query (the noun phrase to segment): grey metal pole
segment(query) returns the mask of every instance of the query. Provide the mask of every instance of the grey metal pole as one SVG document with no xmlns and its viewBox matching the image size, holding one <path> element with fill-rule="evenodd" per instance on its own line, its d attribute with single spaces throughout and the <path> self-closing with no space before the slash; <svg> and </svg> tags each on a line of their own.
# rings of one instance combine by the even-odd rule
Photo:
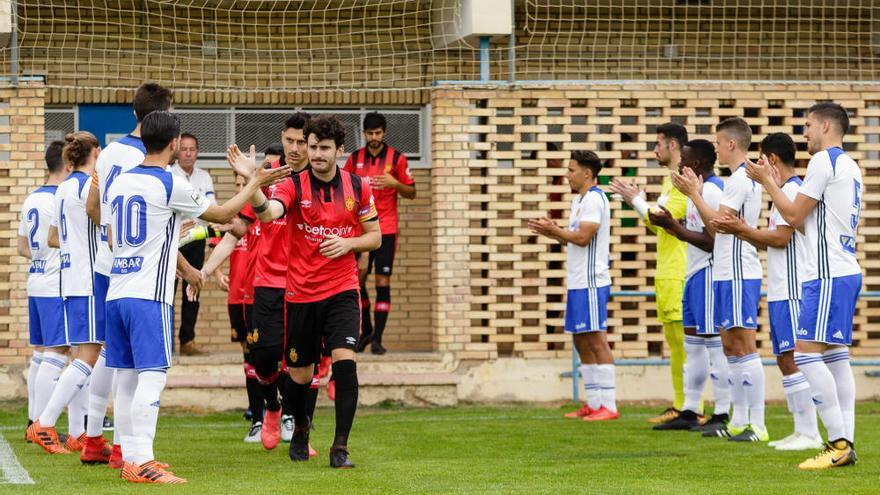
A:
<svg viewBox="0 0 880 495">
<path fill-rule="evenodd" d="M 508 48 L 509 71 L 508 80 L 511 84 L 515 81 L 516 65 L 515 49 L 516 41 L 516 9 L 515 0 L 511 0 L 511 33 L 509 37 Z"/>
<path fill-rule="evenodd" d="M 19 58 L 18 37 L 17 14 L 17 0 L 11 0 L 11 15 L 12 21 L 11 44 L 11 60 L 10 62 L 11 74 L 10 78 L 13 86 L 18 86 L 19 78 Z"/>
</svg>

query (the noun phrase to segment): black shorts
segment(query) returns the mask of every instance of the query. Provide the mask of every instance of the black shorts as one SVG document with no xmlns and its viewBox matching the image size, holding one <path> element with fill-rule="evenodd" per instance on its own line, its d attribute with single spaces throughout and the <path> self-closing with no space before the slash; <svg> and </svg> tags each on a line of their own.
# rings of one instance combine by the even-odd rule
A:
<svg viewBox="0 0 880 495">
<path fill-rule="evenodd" d="M 396 252 L 397 234 L 382 234 L 381 246 L 376 250 L 369 252 L 368 269 L 368 273 L 373 273 L 373 267 L 375 263 L 376 275 L 382 275 L 391 276 L 393 269 L 393 264 Z"/>
<path fill-rule="evenodd" d="M 319 363 L 322 351 L 322 343 L 329 350 L 344 348 L 354 350 L 359 337 L 361 316 L 358 290 L 348 290 L 334 295 L 324 300 L 307 303 L 286 303 L 287 335 L 287 347 L 285 351 L 285 359 L 288 367 L 304 367 Z"/>
<path fill-rule="evenodd" d="M 253 329 L 249 339 L 249 346 L 253 349 L 277 347 L 279 351 L 283 348 L 284 338 L 284 297 L 285 289 L 279 288 L 255 287 L 254 294 L 252 325 Z"/>
<path fill-rule="evenodd" d="M 247 305 L 242 303 L 238 304 L 228 304 L 228 312 L 231 329 L 231 334 L 230 336 L 231 342 L 246 342 L 250 328 L 250 321 L 247 317 Z"/>
</svg>

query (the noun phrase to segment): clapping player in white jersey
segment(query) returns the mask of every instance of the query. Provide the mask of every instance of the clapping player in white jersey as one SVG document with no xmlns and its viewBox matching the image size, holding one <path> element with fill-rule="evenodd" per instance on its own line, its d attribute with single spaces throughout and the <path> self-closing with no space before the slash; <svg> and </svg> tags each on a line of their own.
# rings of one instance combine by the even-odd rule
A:
<svg viewBox="0 0 880 495">
<path fill-rule="evenodd" d="M 567 178 L 575 196 L 572 200 L 568 228 L 559 227 L 551 218 L 531 219 L 528 224 L 530 230 L 566 245 L 567 255 L 567 292 L 565 318 L 565 331 L 571 334 L 582 363 L 580 369 L 587 396 L 587 403 L 582 417 L 584 421 L 599 421 L 619 419 L 615 397 L 615 373 L 613 357 L 607 338 L 607 304 L 610 293 L 609 257 L 610 207 L 604 192 L 597 186 L 599 173 L 602 167 L 600 159 L 592 151 L 574 151 L 569 162 Z"/>
<path fill-rule="evenodd" d="M 87 187 L 100 147 L 96 138 L 87 131 L 67 134 L 62 154 L 64 160 L 72 170 L 66 180 L 58 186 L 54 199 L 54 213 L 48 235 L 49 246 L 60 247 L 61 296 L 64 300 L 64 317 L 67 345 L 77 345 L 76 357 L 60 376 L 52 395 L 39 417 L 29 428 L 31 439 L 49 453 L 55 454 L 81 450 L 86 437 L 83 421 L 87 411 L 89 378 L 92 374 L 103 375 L 109 374 L 100 355 L 104 336 L 104 303 L 94 297 L 92 274 L 98 239 L 97 228 L 86 215 L 85 204 Z M 60 445 L 55 425 L 58 418 L 67 405 L 71 405 L 68 438 L 64 446 Z"/>
<path fill-rule="evenodd" d="M 809 383 L 814 403 L 827 430 L 828 442 L 824 450 L 799 465 L 801 469 L 823 469 L 854 464 L 857 458 L 853 447 L 854 433 L 855 385 L 847 348 L 852 343 L 852 323 L 862 282 L 862 272 L 856 256 L 856 241 L 863 190 L 862 174 L 858 164 L 842 150 L 843 138 L 849 127 L 849 118 L 844 108 L 833 102 L 820 102 L 808 109 L 804 131 L 808 152 L 812 155 L 804 180 L 796 197 L 792 201 L 775 182 L 768 163 L 748 164 L 749 175 L 764 184 L 782 218 L 790 225 L 803 227 L 805 235 L 805 265 L 802 271 L 802 290 L 794 356 L 796 364 Z"/>
<path fill-rule="evenodd" d="M 49 174 L 46 184 L 31 192 L 22 204 L 17 242 L 17 253 L 31 261 L 27 281 L 30 345 L 34 347 L 28 374 L 28 426 L 36 421 L 51 396 L 55 383 L 67 362 L 67 343 L 65 333 L 63 303 L 60 288 L 60 254 L 58 249 L 48 246 L 48 230 L 54 216 L 54 198 L 58 185 L 64 181 L 68 173 L 62 159 L 63 141 L 54 141 L 46 148 L 45 159 Z M 27 434 L 28 440 L 33 441 Z"/>
<path fill-rule="evenodd" d="M 749 125 L 739 117 L 723 120 L 716 128 L 716 151 L 720 165 L 727 166 L 732 173 L 726 182 L 719 209 L 711 208 L 701 197 L 701 179 L 688 169 L 682 174 L 673 174 L 673 183 L 692 200 L 708 230 L 715 235 L 713 258 L 714 324 L 722 330 L 722 339 L 728 360 L 732 385 L 733 413 L 729 424 L 703 434 L 727 437 L 734 441 L 769 441 L 769 436 L 764 423 L 764 372 L 756 343 L 757 317 L 762 275 L 762 267 L 755 247 L 736 236 L 713 231 L 712 222 L 718 217 L 730 215 L 743 218 L 749 226 L 756 227 L 761 208 L 762 187 L 747 177 L 745 167 L 752 134 Z"/>
<path fill-rule="evenodd" d="M 176 115 L 162 111 L 153 111 L 141 122 L 141 136 L 146 152 L 144 163 L 118 175 L 106 191 L 111 214 L 107 233 L 114 255 L 107 298 L 107 365 L 117 369 L 117 393 L 115 399 L 116 424 L 122 444 L 123 467 L 121 477 L 130 482 L 153 483 L 186 483 L 185 479 L 176 476 L 154 458 L 153 447 L 161 395 L 166 381 L 166 370 L 171 366 L 171 354 L 175 266 L 171 261 L 177 255 L 180 217 L 199 218 L 207 222 L 228 223 L 259 187 L 274 183 L 289 175 L 289 167 L 257 170 L 244 189 L 223 205 L 214 205 L 191 186 L 185 179 L 172 175 L 165 167 L 174 160 L 180 138 L 180 123 Z"/>
<path fill-rule="evenodd" d="M 789 408 L 794 418 L 794 433 L 783 439 L 767 444 L 780 450 L 796 450 L 815 449 L 823 446 L 819 436 L 815 409 L 806 377 L 798 369 L 794 361 L 797 322 L 801 295 L 801 272 L 804 268 L 805 256 L 803 235 L 787 223 L 774 204 L 770 211 L 769 225 L 767 229 L 758 229 L 748 226 L 742 219 L 731 216 L 716 219 L 713 225 L 716 230 L 738 236 L 760 249 L 767 248 L 768 288 L 767 295 L 772 349 L 777 358 L 777 364 L 782 374 L 783 388 Z M 790 200 L 794 199 L 800 190 L 801 180 L 795 173 L 796 147 L 791 137 L 783 133 L 772 133 L 765 137 L 760 144 L 761 155 L 774 172 L 775 183 Z"/>
<path fill-rule="evenodd" d="M 713 431 L 724 426 L 729 419 L 730 397 L 729 370 L 718 328 L 714 325 L 713 254 L 715 239 L 705 227 L 699 212 L 691 199 L 687 199 L 684 225 L 675 219 L 666 208 L 649 212 L 651 222 L 683 241 L 687 242 L 685 287 L 682 301 L 685 338 L 684 345 L 687 358 L 684 368 L 684 406 L 679 416 L 670 422 L 656 425 L 655 430 L 676 430 Z M 682 146 L 680 171 L 687 168 L 699 175 L 703 183 L 701 193 L 702 200 L 711 208 L 717 210 L 723 197 L 724 185 L 722 180 L 714 174 L 714 165 L 718 157 L 711 142 L 703 139 L 695 139 Z M 712 417 L 702 427 L 699 420 L 700 400 L 708 377 L 712 378 L 715 405 Z"/>
</svg>

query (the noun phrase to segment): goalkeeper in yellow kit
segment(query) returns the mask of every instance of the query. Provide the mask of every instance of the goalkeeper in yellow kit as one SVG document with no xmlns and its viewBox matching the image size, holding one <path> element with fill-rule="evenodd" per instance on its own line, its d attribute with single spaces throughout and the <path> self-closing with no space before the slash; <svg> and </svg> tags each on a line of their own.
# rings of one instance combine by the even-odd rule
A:
<svg viewBox="0 0 880 495">
<path fill-rule="evenodd" d="M 657 235 L 657 262 L 654 276 L 658 319 L 662 324 L 666 341 L 670 349 L 670 365 L 674 396 L 673 406 L 668 408 L 659 415 L 648 420 L 652 423 L 665 423 L 678 417 L 684 401 L 683 372 L 685 358 L 684 345 L 684 332 L 682 322 L 682 300 L 686 262 L 686 244 L 661 228 L 654 228 L 647 216 L 649 206 L 635 185 L 615 178 L 610 185 L 611 190 L 620 195 L 626 203 L 635 209 L 651 231 Z M 670 122 L 658 126 L 654 151 L 659 164 L 673 172 L 679 169 L 681 148 L 688 140 L 687 130 L 680 124 Z M 675 220 L 685 219 L 687 198 L 672 185 L 669 175 L 663 178 L 661 193 L 656 205 L 667 209 Z"/>
</svg>

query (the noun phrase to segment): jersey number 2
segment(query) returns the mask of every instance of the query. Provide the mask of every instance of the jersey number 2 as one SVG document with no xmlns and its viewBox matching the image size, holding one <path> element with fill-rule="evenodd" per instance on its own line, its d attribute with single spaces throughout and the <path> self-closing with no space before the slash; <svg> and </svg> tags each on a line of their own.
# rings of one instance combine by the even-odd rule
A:
<svg viewBox="0 0 880 495">
<path fill-rule="evenodd" d="M 130 246 L 139 246 L 145 242 L 147 234 L 147 206 L 144 197 L 139 195 L 134 195 L 126 200 L 124 196 L 117 196 L 112 200 L 111 207 L 112 213 L 116 219 L 115 231 L 116 245 L 121 247 L 124 243 Z"/>
<path fill-rule="evenodd" d="M 39 250 L 39 243 L 36 241 L 35 236 L 39 228 L 39 211 L 35 208 L 28 210 L 27 217 L 30 222 L 31 222 L 31 226 L 29 236 L 30 245 L 33 250 Z"/>
</svg>

